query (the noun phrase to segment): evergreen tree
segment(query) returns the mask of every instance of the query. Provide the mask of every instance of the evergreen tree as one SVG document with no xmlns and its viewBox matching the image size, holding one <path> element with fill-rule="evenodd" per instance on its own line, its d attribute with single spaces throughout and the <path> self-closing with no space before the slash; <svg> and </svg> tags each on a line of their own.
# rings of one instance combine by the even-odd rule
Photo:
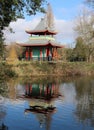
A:
<svg viewBox="0 0 94 130">
<path fill-rule="evenodd" d="M 74 61 L 73 50 L 73 48 L 66 48 L 66 60 L 69 61 Z"/>
<path fill-rule="evenodd" d="M 85 45 L 83 39 L 80 37 L 79 36 L 76 40 L 76 45 L 74 49 L 73 50 L 73 55 L 75 60 L 78 61 L 85 61 L 86 60 L 87 50 L 87 45 Z"/>
</svg>

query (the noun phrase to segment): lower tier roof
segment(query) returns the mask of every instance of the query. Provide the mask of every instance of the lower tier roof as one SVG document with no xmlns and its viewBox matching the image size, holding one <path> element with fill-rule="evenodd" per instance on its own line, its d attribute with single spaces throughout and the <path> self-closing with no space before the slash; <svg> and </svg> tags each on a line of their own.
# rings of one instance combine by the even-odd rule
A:
<svg viewBox="0 0 94 130">
<path fill-rule="evenodd" d="M 29 46 L 33 47 L 36 46 L 49 46 L 61 48 L 64 47 L 58 43 L 54 38 L 45 36 L 41 36 L 43 37 L 30 37 L 28 41 L 24 43 L 18 43 L 19 45 L 24 47 Z"/>
</svg>

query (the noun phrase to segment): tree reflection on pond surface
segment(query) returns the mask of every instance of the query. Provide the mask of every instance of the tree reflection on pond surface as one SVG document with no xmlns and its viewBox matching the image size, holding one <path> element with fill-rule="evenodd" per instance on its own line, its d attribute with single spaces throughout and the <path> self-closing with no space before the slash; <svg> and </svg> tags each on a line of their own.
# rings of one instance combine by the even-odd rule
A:
<svg viewBox="0 0 94 130">
<path fill-rule="evenodd" d="M 73 79 L 68 78 L 64 80 L 59 78 L 54 79 L 50 78 L 40 79 L 42 78 L 29 80 L 24 79 L 14 80 L 11 79 L 10 81 L 2 83 L 3 85 L 4 83 L 6 87 L 7 88 L 3 87 L 3 91 L 1 92 L 2 96 L 2 102 L 0 102 L 0 124 L 1 128 L 3 123 L 4 125 L 2 126 L 6 126 L 7 129 L 12 130 L 30 130 L 31 128 L 35 130 L 39 129 L 48 130 L 58 130 L 56 129 L 63 130 L 61 129 L 70 130 L 68 129 L 75 130 L 82 130 L 84 129 L 89 130 L 93 130 L 94 128 L 94 77 L 85 77 L 81 78 L 71 78 Z"/>
</svg>

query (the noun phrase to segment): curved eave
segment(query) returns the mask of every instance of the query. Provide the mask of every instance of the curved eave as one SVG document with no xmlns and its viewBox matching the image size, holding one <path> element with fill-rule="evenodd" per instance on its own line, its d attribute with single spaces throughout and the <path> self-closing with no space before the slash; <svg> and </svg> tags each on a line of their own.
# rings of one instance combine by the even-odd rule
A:
<svg viewBox="0 0 94 130">
<path fill-rule="evenodd" d="M 43 46 L 41 47 L 46 46 L 50 46 L 59 48 L 63 48 L 64 46 L 52 44 L 53 43 L 48 43 L 41 45 L 43 44 L 39 44 L 41 43 L 34 45 L 36 44 L 25 44 L 21 43 L 23 44 L 19 43 L 21 44 L 17 44 L 23 47 L 32 47 Z"/>
<path fill-rule="evenodd" d="M 44 34 L 51 35 L 56 35 L 57 33 L 58 32 L 53 32 L 48 30 L 36 31 L 27 31 L 26 29 L 26 33 L 30 34 L 39 35 L 46 35 Z"/>
</svg>

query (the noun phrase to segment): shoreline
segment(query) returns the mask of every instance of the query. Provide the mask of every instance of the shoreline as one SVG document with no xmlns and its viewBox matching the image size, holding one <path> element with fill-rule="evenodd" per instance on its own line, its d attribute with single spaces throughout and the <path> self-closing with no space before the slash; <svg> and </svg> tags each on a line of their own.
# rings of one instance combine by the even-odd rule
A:
<svg viewBox="0 0 94 130">
<path fill-rule="evenodd" d="M 26 80 L 37 79 L 35 80 L 40 79 L 38 80 L 44 79 L 45 82 L 47 78 L 48 79 L 57 79 L 55 80 L 60 79 L 58 80 L 63 79 L 65 79 L 66 80 L 71 78 L 73 79 L 81 77 L 81 78 L 84 77 L 91 77 L 93 76 L 94 78 L 94 63 L 80 62 L 58 62 L 55 64 L 50 64 L 47 62 L 30 62 L 32 61 L 28 62 L 24 61 L 20 62 L 22 61 L 18 62 L 14 64 L 7 64 L 7 62 L 4 62 L 0 63 L 0 80 L 11 80 L 16 78 L 20 79 L 21 78 L 25 80 L 28 79 Z"/>
<path fill-rule="evenodd" d="M 56 76 L 60 77 L 58 76 L 62 77 L 61 76 L 67 77 L 71 76 L 75 77 L 73 76 L 87 76 L 94 75 L 94 63 L 80 62 L 58 62 L 54 64 L 51 64 L 47 62 L 28 62 L 24 61 L 26 62 L 18 62 L 17 64 L 13 64 L 12 66 L 12 70 L 16 72 L 15 73 L 19 76 L 17 77 L 30 77 L 34 76 L 32 77 L 36 76 L 35 77 L 49 76 L 58 77 Z"/>
</svg>

